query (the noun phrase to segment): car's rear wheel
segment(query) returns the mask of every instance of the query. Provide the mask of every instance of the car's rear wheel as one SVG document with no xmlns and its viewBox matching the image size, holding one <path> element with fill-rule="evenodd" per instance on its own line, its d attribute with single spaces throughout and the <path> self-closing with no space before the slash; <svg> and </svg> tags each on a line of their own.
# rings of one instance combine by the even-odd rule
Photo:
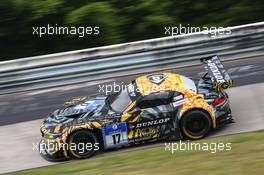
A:
<svg viewBox="0 0 264 175">
<path fill-rule="evenodd" d="M 212 127 L 212 121 L 208 114 L 205 112 L 201 110 L 193 110 L 188 112 L 182 117 L 180 125 L 181 131 L 183 135 L 186 139 L 190 139 L 194 140 L 203 138 L 204 137 L 208 134 Z"/>
<path fill-rule="evenodd" d="M 80 159 L 82 159 L 90 157 L 94 155 L 99 149 L 99 143 L 97 138 L 96 135 L 89 131 L 82 130 L 74 133 L 69 137 L 68 141 L 69 147 L 68 152 L 71 158 Z"/>
</svg>

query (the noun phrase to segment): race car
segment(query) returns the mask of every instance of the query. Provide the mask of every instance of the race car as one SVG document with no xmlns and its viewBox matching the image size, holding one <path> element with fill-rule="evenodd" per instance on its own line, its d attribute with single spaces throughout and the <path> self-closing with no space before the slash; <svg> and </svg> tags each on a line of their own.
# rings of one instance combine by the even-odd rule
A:
<svg viewBox="0 0 264 175">
<path fill-rule="evenodd" d="M 122 91 L 106 96 L 102 96 L 82 97 L 66 102 L 64 106 L 54 112 L 43 121 L 40 128 L 42 139 L 39 144 L 40 153 L 45 159 L 49 160 L 70 159 L 81 159 L 90 157 L 100 150 L 114 149 L 137 144 L 156 141 L 162 141 L 180 139 L 200 139 L 204 137 L 213 129 L 225 123 L 231 122 L 232 118 L 228 96 L 224 89 L 232 86 L 233 82 L 217 56 L 212 56 L 200 59 L 207 72 L 204 76 L 197 81 L 194 81 L 184 76 L 173 73 L 166 72 L 156 73 L 140 76 L 134 80 Z"/>
</svg>

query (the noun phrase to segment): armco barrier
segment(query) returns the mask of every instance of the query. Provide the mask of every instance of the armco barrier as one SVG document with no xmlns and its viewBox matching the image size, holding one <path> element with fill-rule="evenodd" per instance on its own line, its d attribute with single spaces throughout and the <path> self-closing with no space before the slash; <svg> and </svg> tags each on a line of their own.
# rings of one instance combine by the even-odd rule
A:
<svg viewBox="0 0 264 175">
<path fill-rule="evenodd" d="M 215 54 L 220 55 L 222 60 L 228 60 L 255 56 L 264 55 L 264 22 L 232 27 L 230 27 L 231 35 L 219 35 L 213 38 L 210 34 L 202 33 L 204 32 L 162 38 L 122 44 L 82 50 L 54 54 L 25 58 L 10 61 L 0 62 L 0 94 L 9 93 L 56 86 L 115 77 L 147 72 L 152 71 L 156 71 L 197 64 L 199 63 L 199 58 Z"/>
</svg>

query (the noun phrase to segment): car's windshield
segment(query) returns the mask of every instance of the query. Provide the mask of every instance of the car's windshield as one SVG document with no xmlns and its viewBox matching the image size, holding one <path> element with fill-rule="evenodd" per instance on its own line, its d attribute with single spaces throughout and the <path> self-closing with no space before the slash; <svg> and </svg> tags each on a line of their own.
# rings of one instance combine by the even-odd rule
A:
<svg viewBox="0 0 264 175">
<path fill-rule="evenodd" d="M 110 105 L 113 110 L 117 112 L 122 113 L 127 106 L 131 103 L 131 99 L 127 90 L 124 90 L 120 92 L 115 99 L 111 104 L 112 105 Z"/>
</svg>

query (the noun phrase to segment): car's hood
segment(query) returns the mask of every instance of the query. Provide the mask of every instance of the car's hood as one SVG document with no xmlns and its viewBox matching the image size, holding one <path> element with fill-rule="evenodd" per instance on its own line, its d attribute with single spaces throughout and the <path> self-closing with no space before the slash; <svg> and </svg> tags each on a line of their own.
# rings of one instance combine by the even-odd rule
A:
<svg viewBox="0 0 264 175">
<path fill-rule="evenodd" d="M 78 115 L 90 112 L 95 110 L 101 107 L 105 104 L 105 98 L 103 97 L 94 97 L 96 98 L 91 98 L 81 101 L 76 104 L 68 106 L 67 106 L 56 111 L 52 114 L 54 115 L 58 118 L 63 117 L 67 117 L 74 118 Z"/>
<path fill-rule="evenodd" d="M 105 97 L 95 97 L 91 98 L 88 98 L 84 100 L 78 102 L 64 107 L 56 110 L 45 120 L 45 124 L 51 126 L 53 126 L 57 124 L 65 124 L 78 118 L 81 116 L 87 118 L 94 116 L 92 115 L 94 114 L 105 105 Z"/>
</svg>

